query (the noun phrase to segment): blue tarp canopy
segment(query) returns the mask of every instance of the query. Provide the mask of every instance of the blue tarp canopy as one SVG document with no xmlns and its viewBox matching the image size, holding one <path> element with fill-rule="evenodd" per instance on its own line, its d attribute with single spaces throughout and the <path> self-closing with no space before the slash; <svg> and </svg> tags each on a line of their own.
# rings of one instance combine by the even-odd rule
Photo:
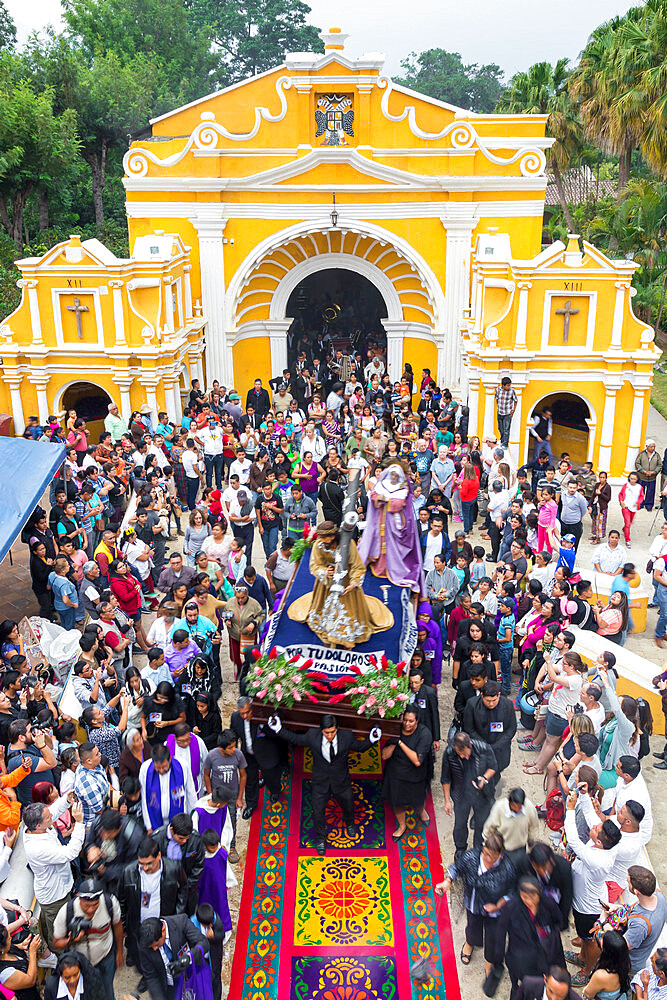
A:
<svg viewBox="0 0 667 1000">
<path fill-rule="evenodd" d="M 0 562 L 2 562 L 40 500 L 45 489 L 65 459 L 66 449 L 65 444 L 55 444 L 18 438 L 0 437 Z"/>
</svg>

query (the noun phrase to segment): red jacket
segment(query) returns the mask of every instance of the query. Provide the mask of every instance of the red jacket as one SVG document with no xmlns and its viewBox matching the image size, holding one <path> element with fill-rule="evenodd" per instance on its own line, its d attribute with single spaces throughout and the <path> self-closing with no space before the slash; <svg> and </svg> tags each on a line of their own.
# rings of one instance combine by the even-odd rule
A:
<svg viewBox="0 0 667 1000">
<path fill-rule="evenodd" d="M 461 482 L 460 489 L 460 499 L 462 502 L 475 500 L 479 492 L 479 481 L 477 477 L 474 479 L 468 479 L 464 478 Z"/>
<path fill-rule="evenodd" d="M 132 574 L 128 572 L 125 576 L 112 576 L 109 583 L 111 591 L 116 597 L 122 610 L 130 615 L 134 615 L 141 610 L 141 588 L 139 583 Z"/>
</svg>

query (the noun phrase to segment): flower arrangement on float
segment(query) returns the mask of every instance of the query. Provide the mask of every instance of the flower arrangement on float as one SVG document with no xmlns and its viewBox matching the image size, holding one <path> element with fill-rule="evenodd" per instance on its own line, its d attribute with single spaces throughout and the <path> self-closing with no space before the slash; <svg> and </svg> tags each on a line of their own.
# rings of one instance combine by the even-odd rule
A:
<svg viewBox="0 0 667 1000">
<path fill-rule="evenodd" d="M 302 534 L 295 542 L 288 559 L 292 562 L 298 562 L 301 558 L 305 550 L 313 547 L 317 536 L 316 529 L 305 523 Z"/>
<path fill-rule="evenodd" d="M 350 668 L 351 674 L 329 682 L 329 687 L 340 692 L 330 697 L 329 703 L 334 704 L 348 699 L 358 714 L 368 717 L 393 718 L 401 716 L 409 697 L 409 683 L 406 662 L 394 663 L 383 654 L 379 663 L 374 655 L 369 656 L 370 663 L 375 668 L 374 672 L 364 673 L 356 664 Z"/>
<path fill-rule="evenodd" d="M 280 706 L 291 708 L 297 703 L 309 701 L 317 704 L 318 700 L 314 693 L 319 684 L 320 690 L 327 690 L 310 671 L 313 661 L 298 655 L 289 656 L 284 652 L 279 652 L 275 646 L 267 653 L 262 653 L 258 648 L 251 651 L 255 662 L 246 676 L 246 687 L 249 694 L 271 704 L 276 708 Z"/>
</svg>

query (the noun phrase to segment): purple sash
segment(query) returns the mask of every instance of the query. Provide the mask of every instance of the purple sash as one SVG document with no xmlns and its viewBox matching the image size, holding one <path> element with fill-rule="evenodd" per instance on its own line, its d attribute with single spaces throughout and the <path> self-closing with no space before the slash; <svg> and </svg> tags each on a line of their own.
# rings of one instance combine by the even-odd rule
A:
<svg viewBox="0 0 667 1000">
<path fill-rule="evenodd" d="M 146 775 L 146 791 L 147 809 L 153 830 L 158 829 L 167 819 L 171 821 L 175 815 L 185 812 L 185 793 L 183 769 L 177 760 L 172 759 L 169 774 L 169 814 L 168 818 L 163 818 L 162 813 L 160 775 L 156 772 L 153 762 L 149 764 Z"/>
<path fill-rule="evenodd" d="M 190 756 L 190 768 L 196 791 L 199 792 L 199 784 L 201 761 L 200 747 L 196 736 L 193 734 L 188 748 Z M 165 741 L 165 744 L 169 750 L 173 761 L 175 759 L 176 751 L 176 739 L 174 734 L 170 733 Z"/>
</svg>

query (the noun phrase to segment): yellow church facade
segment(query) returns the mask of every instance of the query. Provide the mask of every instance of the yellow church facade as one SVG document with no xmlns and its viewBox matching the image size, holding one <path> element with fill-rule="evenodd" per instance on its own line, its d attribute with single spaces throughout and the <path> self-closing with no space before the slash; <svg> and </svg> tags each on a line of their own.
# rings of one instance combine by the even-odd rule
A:
<svg viewBox="0 0 667 1000">
<path fill-rule="evenodd" d="M 559 433 L 575 459 L 588 457 L 618 479 L 630 460 L 628 425 L 633 449 L 643 440 L 656 350 L 651 332 L 631 312 L 632 263 L 609 261 L 591 247 L 541 249 L 547 139 L 544 115 L 478 115 L 406 90 L 382 74 L 384 57 L 376 52 L 350 59 L 338 28 L 324 34 L 325 53 L 289 53 L 281 66 L 152 120 L 150 137 L 133 142 L 124 159 L 130 259 L 119 262 L 99 245 L 81 249 L 90 263 L 76 262 L 77 242 L 56 247 L 40 261 L 19 261 L 24 283 L 22 305 L 2 324 L 0 403 L 19 429 L 25 414 L 63 409 L 63 388 L 74 371 L 91 380 L 127 414 L 144 403 L 177 417 L 191 378 L 202 374 L 244 394 L 257 376 L 266 381 L 286 368 L 295 295 L 324 272 L 351 272 L 381 296 L 389 375 L 396 380 L 408 361 L 418 376 L 423 366 L 470 406 L 470 434 L 493 428 L 493 393 L 503 374 L 510 374 L 522 400 L 511 433 L 515 458 L 527 457 L 533 410 L 558 395 L 554 444 Z M 569 341 L 562 343 L 564 303 L 568 302 Z M 89 310 L 76 312 L 74 297 Z"/>
</svg>

